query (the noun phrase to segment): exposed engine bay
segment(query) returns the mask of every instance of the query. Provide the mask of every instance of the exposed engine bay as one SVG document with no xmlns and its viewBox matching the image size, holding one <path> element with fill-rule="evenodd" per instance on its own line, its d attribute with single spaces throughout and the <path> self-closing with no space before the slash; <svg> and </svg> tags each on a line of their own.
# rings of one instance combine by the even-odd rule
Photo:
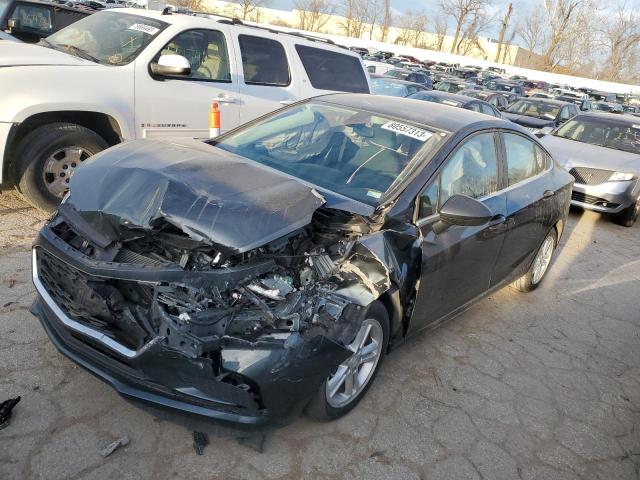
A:
<svg viewBox="0 0 640 480">
<path fill-rule="evenodd" d="M 76 292 L 77 301 L 58 298 L 68 313 L 102 330 L 131 349 L 140 349 L 152 338 L 161 335 L 168 346 L 194 358 L 218 349 L 224 340 L 233 337 L 255 343 L 262 335 L 280 332 L 303 332 L 314 328 L 329 332 L 349 304 L 362 303 L 362 298 L 352 298 L 348 286 L 357 284 L 359 288 L 371 288 L 371 298 L 375 298 L 388 287 L 388 278 L 381 276 L 378 281 L 362 282 L 364 264 L 358 261 L 359 253 L 355 240 L 364 233 L 371 233 L 376 227 L 362 217 L 326 209 L 317 210 L 310 225 L 256 249 L 241 253 L 203 241 L 193 240 L 167 221 L 159 220 L 152 231 L 133 228 L 121 228 L 118 239 L 102 247 L 86 238 L 91 232 L 89 227 L 79 228 L 68 221 L 68 206 L 49 225 L 60 239 L 85 256 L 104 262 L 139 266 L 151 269 L 172 268 L 183 270 L 185 276 L 178 281 L 134 281 L 119 279 L 86 277 L 70 274 L 63 265 L 44 268 L 45 283 L 63 285 L 71 281 L 63 290 Z"/>
</svg>

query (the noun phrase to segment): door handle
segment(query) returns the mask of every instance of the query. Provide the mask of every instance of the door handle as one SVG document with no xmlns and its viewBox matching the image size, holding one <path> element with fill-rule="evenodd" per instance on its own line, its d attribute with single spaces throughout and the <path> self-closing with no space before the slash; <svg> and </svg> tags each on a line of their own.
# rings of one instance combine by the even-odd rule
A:
<svg viewBox="0 0 640 480">
<path fill-rule="evenodd" d="M 283 105 L 289 105 L 294 103 L 296 101 L 294 100 L 280 100 L 279 103 Z"/>
<path fill-rule="evenodd" d="M 555 195 L 555 191 L 549 190 L 545 190 L 543 194 L 543 198 L 549 198 L 554 196 Z"/>
<path fill-rule="evenodd" d="M 506 218 L 505 216 L 500 214 L 500 215 L 495 216 L 489 223 L 488 228 L 492 229 L 496 229 L 502 225 L 506 223 Z"/>
<path fill-rule="evenodd" d="M 233 97 L 218 97 L 214 100 L 217 102 L 222 103 L 235 103 L 237 102 L 237 98 Z"/>
</svg>

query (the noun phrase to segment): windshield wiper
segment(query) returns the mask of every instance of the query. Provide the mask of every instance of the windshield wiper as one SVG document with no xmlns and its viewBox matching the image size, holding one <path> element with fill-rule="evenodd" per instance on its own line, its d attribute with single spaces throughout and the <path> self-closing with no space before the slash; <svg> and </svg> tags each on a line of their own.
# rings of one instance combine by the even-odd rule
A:
<svg viewBox="0 0 640 480">
<path fill-rule="evenodd" d="M 63 51 L 67 53 L 73 52 L 73 54 L 79 57 L 96 63 L 101 63 L 98 59 L 82 49 L 73 45 L 67 44 L 58 44 L 52 47 L 59 51 Z"/>
<path fill-rule="evenodd" d="M 55 47 L 47 40 L 43 38 L 38 42 L 38 45 L 44 46 L 46 48 L 50 48 L 55 49 Z"/>
</svg>

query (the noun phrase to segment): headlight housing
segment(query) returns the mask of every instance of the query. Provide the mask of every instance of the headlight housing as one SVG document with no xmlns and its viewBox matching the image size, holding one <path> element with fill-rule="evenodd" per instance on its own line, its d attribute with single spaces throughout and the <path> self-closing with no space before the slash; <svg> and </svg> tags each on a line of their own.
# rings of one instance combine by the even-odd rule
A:
<svg viewBox="0 0 640 480">
<path fill-rule="evenodd" d="M 632 180 L 634 175 L 634 174 L 630 173 L 620 172 L 614 172 L 609 179 L 609 181 L 625 181 Z"/>
</svg>

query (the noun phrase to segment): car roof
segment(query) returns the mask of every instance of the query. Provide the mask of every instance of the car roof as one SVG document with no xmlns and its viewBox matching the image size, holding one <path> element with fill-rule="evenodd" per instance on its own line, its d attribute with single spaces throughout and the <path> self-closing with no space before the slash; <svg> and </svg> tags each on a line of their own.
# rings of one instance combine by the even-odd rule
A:
<svg viewBox="0 0 640 480">
<path fill-rule="evenodd" d="M 374 80 L 380 79 L 394 83 L 400 84 L 403 85 L 416 85 L 422 87 L 423 87 L 423 85 L 418 83 L 405 80 L 385 75 L 377 74 L 370 74 L 371 81 L 372 80 L 376 79 Z"/>
<path fill-rule="evenodd" d="M 412 122 L 454 133 L 472 124 L 483 122 L 488 123 L 498 121 L 510 127 L 514 125 L 510 122 L 469 110 L 451 106 L 414 99 L 361 94 L 340 93 L 324 95 L 316 98 L 321 101 L 368 111 L 379 115 L 405 119 Z M 469 101 L 469 97 L 462 96 L 463 99 Z M 428 94 L 435 93 L 429 90 Z"/>
</svg>

